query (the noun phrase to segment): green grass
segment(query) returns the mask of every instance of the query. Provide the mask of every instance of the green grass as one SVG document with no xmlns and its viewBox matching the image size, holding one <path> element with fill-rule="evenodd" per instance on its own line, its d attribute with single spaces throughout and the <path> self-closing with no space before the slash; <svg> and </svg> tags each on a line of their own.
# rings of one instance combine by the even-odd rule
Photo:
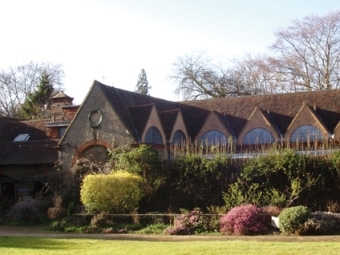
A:
<svg viewBox="0 0 340 255">
<path fill-rule="evenodd" d="M 174 255 L 210 255 L 233 254 L 253 254 L 257 255 L 268 254 L 274 255 L 279 254 L 295 254 L 299 255 L 310 254 L 324 254 L 331 255 L 340 254 L 340 243 L 336 242 L 268 242 L 246 241 L 170 241 L 148 241 L 116 240 L 77 239 L 59 239 L 26 237 L 0 237 L 0 254 L 23 254 L 28 255 L 32 254 L 36 255 L 61 254 L 79 254 L 83 255 L 90 254 L 102 254 L 125 255 L 129 254 L 148 255 L 157 255 L 161 254 Z"/>
</svg>

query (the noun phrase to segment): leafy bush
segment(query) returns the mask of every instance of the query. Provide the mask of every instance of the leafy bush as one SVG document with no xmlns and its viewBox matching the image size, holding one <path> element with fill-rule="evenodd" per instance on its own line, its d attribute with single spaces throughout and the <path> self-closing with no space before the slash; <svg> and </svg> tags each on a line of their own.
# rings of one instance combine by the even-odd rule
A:
<svg viewBox="0 0 340 255">
<path fill-rule="evenodd" d="M 273 149 L 266 154 L 252 159 L 247 160 L 236 183 L 230 185 L 228 190 L 224 195 L 224 199 L 228 207 L 233 207 L 242 204 L 254 204 L 262 207 L 270 205 L 281 207 L 286 207 L 294 204 L 299 205 L 308 203 L 311 199 L 321 201 L 321 194 L 328 192 L 329 187 L 325 186 L 326 179 L 330 186 L 335 187 L 334 180 L 334 170 L 330 169 L 330 163 L 323 158 L 316 158 L 300 155 L 291 149 Z"/>
<path fill-rule="evenodd" d="M 38 209 L 40 208 L 44 208 L 46 203 L 48 203 L 47 201 L 41 198 L 37 199 L 27 198 L 19 202 L 10 208 L 7 214 L 7 216 L 11 219 L 15 221 L 35 222 L 40 223 L 45 217 L 46 219 L 46 214 L 45 214 Z"/>
<path fill-rule="evenodd" d="M 265 233 L 263 232 L 267 231 L 270 223 L 270 219 L 268 215 L 264 213 L 262 209 L 254 205 L 243 205 L 232 209 L 225 215 L 220 219 L 220 232 L 227 234 L 247 235 Z"/>
<path fill-rule="evenodd" d="M 81 189 L 81 199 L 86 209 L 90 212 L 122 213 L 128 213 L 134 210 L 137 206 L 142 194 L 139 185 L 141 181 L 140 177 L 124 171 L 119 171 L 106 175 L 101 174 L 97 175 L 89 175 L 85 177 Z"/>
<path fill-rule="evenodd" d="M 305 206 L 296 206 L 294 207 L 286 208 L 282 210 L 281 214 L 279 216 L 279 227 L 281 232 L 285 234 L 295 234 L 298 230 L 311 216 L 311 211 Z"/>
<path fill-rule="evenodd" d="M 76 231 L 77 229 L 88 228 L 86 227 L 90 224 L 89 223 L 85 218 L 81 217 L 68 216 L 60 220 L 53 221 L 48 227 L 47 230 L 51 231 L 62 232 L 66 232 L 64 231 L 68 230 L 68 232 L 78 232 Z M 73 229 L 73 231 L 69 231 L 72 229 Z"/>
<path fill-rule="evenodd" d="M 203 231 L 203 227 L 202 214 L 201 212 L 197 210 L 193 210 L 193 211 L 182 214 L 174 219 L 174 227 L 169 228 L 164 231 L 168 234 L 173 235 L 188 235 L 201 232 Z"/>
<path fill-rule="evenodd" d="M 165 175 L 163 169 L 163 163 L 162 158 L 158 150 L 147 145 L 143 144 L 139 146 L 130 150 L 115 149 L 110 152 L 112 160 L 113 166 L 114 171 L 124 169 L 128 172 L 135 175 L 140 176 L 143 180 L 143 192 L 146 194 L 152 194 L 164 183 L 165 179 Z"/>
<path fill-rule="evenodd" d="M 168 226 L 163 224 L 151 224 L 153 225 L 148 225 L 148 226 L 138 231 L 137 232 L 137 233 L 142 234 L 160 234 L 164 233 L 164 232 Z"/>
</svg>

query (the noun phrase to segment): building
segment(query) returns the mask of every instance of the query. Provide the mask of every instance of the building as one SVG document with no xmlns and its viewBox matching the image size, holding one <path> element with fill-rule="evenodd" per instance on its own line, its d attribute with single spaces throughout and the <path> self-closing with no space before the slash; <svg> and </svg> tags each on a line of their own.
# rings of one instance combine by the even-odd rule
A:
<svg viewBox="0 0 340 255">
<path fill-rule="evenodd" d="M 72 104 L 73 99 L 62 92 L 51 98 L 51 119 L 35 120 L 22 120 L 18 119 L 1 117 L 0 120 L 0 199 L 2 203 L 13 202 L 24 198 L 28 196 L 32 197 L 36 196 L 39 192 L 48 190 L 52 178 L 55 178 L 56 170 L 56 166 L 58 162 L 58 153 L 57 146 L 59 141 L 72 119 L 78 108 Z"/>
<path fill-rule="evenodd" d="M 22 120 L 7 118 L 0 118 L 0 174 L 1 196 L 16 200 L 29 196 L 33 196 L 43 190 L 56 172 L 57 163 L 66 187 L 72 188 L 74 179 L 71 170 L 78 160 L 84 157 L 96 162 L 104 163 L 108 156 L 107 149 L 129 145 L 136 146 L 142 143 L 149 144 L 164 152 L 164 157 L 172 157 L 171 148 L 178 146 L 201 146 L 205 148 L 218 147 L 232 148 L 233 155 L 252 152 L 276 144 L 292 147 L 302 151 L 314 150 L 319 146 L 336 147 L 340 140 L 340 90 L 334 90 L 297 93 L 201 100 L 182 102 L 173 102 L 120 89 L 95 81 L 80 107 L 72 104 L 73 99 L 62 92 L 51 98 L 51 118 L 46 120 Z"/>
<path fill-rule="evenodd" d="M 273 144 L 294 145 L 297 149 L 304 150 L 326 143 L 335 146 L 340 141 L 340 90 L 334 90 L 310 92 L 229 98 L 200 100 L 184 102 L 172 102 L 104 85 L 95 80 L 93 85 L 59 143 L 59 159 L 66 183 L 72 184 L 72 175 L 70 170 L 79 158 L 86 157 L 97 162 L 105 162 L 108 148 L 145 143 L 166 151 L 171 145 L 187 143 L 187 145 L 196 144 L 222 146 L 233 145 L 234 153 L 242 153 L 253 150 L 261 146 L 268 146 Z"/>
</svg>

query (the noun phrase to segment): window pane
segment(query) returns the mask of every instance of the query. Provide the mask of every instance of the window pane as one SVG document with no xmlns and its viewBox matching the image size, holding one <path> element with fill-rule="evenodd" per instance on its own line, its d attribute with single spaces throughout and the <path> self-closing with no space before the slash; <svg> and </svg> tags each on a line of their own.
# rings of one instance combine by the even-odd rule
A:
<svg viewBox="0 0 340 255">
<path fill-rule="evenodd" d="M 58 130 L 58 138 L 61 138 L 64 134 L 67 128 L 65 127 L 60 127 Z"/>
<path fill-rule="evenodd" d="M 227 138 L 222 132 L 215 130 L 211 131 L 209 131 L 206 133 L 201 137 L 201 141 L 202 141 L 204 145 L 210 145 L 208 146 L 215 145 L 225 145 L 228 143 L 228 139 Z"/>
<path fill-rule="evenodd" d="M 290 142 L 300 142 L 304 143 L 310 141 L 310 142 L 317 141 L 321 141 L 322 139 L 323 138 L 321 133 L 320 130 L 313 126 L 309 125 L 305 125 L 298 127 L 292 134 L 290 140 Z"/>
<path fill-rule="evenodd" d="M 148 143 L 159 144 L 163 144 L 162 137 L 160 131 L 155 127 L 150 127 L 147 132 L 145 138 L 145 142 Z"/>
<path fill-rule="evenodd" d="M 183 144 L 186 139 L 185 135 L 181 130 L 177 130 L 174 135 L 172 141 L 173 144 Z"/>
<path fill-rule="evenodd" d="M 255 129 L 250 130 L 245 136 L 243 140 L 243 145 L 263 144 L 268 144 L 276 142 L 273 136 L 267 129 L 261 128 L 253 128 Z"/>
</svg>

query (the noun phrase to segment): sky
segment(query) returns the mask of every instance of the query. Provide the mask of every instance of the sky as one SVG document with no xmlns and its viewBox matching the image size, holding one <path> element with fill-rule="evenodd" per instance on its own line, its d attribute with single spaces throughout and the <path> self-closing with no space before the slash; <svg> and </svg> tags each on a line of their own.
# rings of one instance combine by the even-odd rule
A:
<svg viewBox="0 0 340 255">
<path fill-rule="evenodd" d="M 219 59 L 226 62 L 234 58 L 241 58 L 247 54 L 257 55 L 270 52 L 268 47 L 275 42 L 275 31 L 292 25 L 292 20 L 300 20 L 309 15 L 323 16 L 333 11 L 340 10 L 340 0 L 0 0 L 0 69 L 24 64 L 30 61 L 47 62 L 54 64 L 61 64 L 65 73 L 64 82 L 65 93 L 74 98 L 74 104 L 81 104 L 95 79 L 105 84 L 134 92 L 141 69 L 145 69 L 151 89 L 149 95 L 169 100 L 182 100 L 173 92 L 177 86 L 168 78 L 173 69 L 173 64 L 180 56 L 203 51 L 214 59 Z"/>
</svg>

